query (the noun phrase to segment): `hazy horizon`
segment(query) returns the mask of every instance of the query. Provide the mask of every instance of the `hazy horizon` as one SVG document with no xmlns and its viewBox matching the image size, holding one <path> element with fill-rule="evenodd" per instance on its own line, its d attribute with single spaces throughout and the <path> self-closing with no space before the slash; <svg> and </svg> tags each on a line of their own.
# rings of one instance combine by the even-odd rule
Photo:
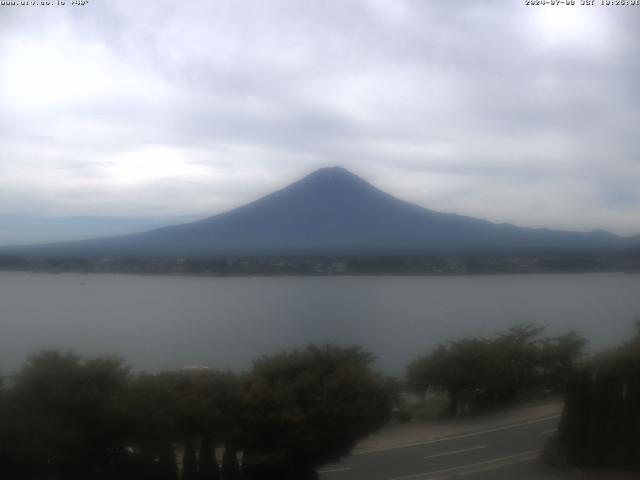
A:
<svg viewBox="0 0 640 480">
<path fill-rule="evenodd" d="M 135 3 L 116 0 L 64 7 L 4 6 L 0 18 L 0 38 L 6 50 L 0 61 L 0 244 L 44 242 L 122 233 L 214 215 L 255 200 L 323 166 L 342 165 L 388 193 L 426 208 L 523 226 L 583 231 L 602 229 L 623 235 L 640 234 L 640 174 L 638 118 L 640 100 L 633 82 L 640 66 L 633 47 L 640 38 L 636 20 L 639 9 L 573 6 L 534 9 L 521 2 L 484 2 L 472 5 L 407 0 L 306 3 L 284 0 L 269 4 L 247 1 L 237 3 L 145 1 Z M 111 219 L 102 225 L 69 225 L 57 230 L 46 220 L 78 217 Z"/>
<path fill-rule="evenodd" d="M 218 212 L 212 215 L 173 217 L 139 218 L 117 217 L 93 217 L 89 216 L 75 217 L 54 217 L 0 216 L 0 237 L 0 246 L 24 245 L 61 242 L 117 236 L 148 231 L 167 226 L 189 223 L 195 221 L 224 212 Z M 323 167 L 322 170 L 343 167 Z M 572 230 L 559 228 L 558 230 Z M 455 212 L 442 212 L 446 213 L 457 213 Z M 277 188 L 276 192 L 282 190 Z M 521 226 L 517 224 L 512 225 Z"/>
</svg>

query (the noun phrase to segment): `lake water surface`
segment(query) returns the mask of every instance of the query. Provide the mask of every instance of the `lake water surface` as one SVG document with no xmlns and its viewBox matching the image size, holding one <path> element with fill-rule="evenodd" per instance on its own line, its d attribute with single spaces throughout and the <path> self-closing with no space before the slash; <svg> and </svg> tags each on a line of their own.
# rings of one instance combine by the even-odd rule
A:
<svg viewBox="0 0 640 480">
<path fill-rule="evenodd" d="M 438 277 L 284 277 L 232 278 L 64 274 L 60 275 L 0 272 L 0 373 L 10 373 L 19 367 L 29 353 L 45 348 L 70 349 L 85 355 L 111 354 L 120 356 L 137 369 L 153 370 L 192 365 L 204 365 L 241 370 L 249 367 L 253 358 L 283 349 L 300 348 L 311 342 L 361 346 L 378 356 L 377 367 L 388 373 L 400 374 L 412 359 L 426 352 L 437 343 L 468 335 L 491 335 L 518 322 L 537 322 L 548 327 L 550 334 L 574 329 L 589 338 L 591 349 L 600 349 L 625 340 L 633 331 L 633 320 L 640 317 L 640 275 L 610 274 L 462 276 Z"/>
</svg>

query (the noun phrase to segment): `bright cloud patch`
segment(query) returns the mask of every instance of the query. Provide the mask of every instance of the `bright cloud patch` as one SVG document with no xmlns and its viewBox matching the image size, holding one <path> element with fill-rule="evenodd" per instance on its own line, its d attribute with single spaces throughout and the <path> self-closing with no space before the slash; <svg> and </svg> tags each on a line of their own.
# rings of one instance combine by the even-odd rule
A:
<svg viewBox="0 0 640 480">
<path fill-rule="evenodd" d="M 519 224 L 583 230 L 605 228 L 622 233 L 640 233 L 640 200 L 635 193 L 640 182 L 640 98 L 634 81 L 640 71 L 636 47 L 640 38 L 636 9 L 596 7 L 525 8 L 520 2 L 381 1 L 377 0 L 306 2 L 295 0 L 221 2 L 150 0 L 111 0 L 75 9 L 4 8 L 0 27 L 0 215 L 91 215 L 144 217 L 206 215 L 248 202 L 321 166 L 342 165 L 396 195 L 431 208 Z"/>
</svg>

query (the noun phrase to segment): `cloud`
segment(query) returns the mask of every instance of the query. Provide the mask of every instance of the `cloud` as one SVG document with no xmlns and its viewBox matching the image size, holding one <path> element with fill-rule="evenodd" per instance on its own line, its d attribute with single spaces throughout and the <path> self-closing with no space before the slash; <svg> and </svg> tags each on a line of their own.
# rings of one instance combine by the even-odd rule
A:
<svg viewBox="0 0 640 480">
<path fill-rule="evenodd" d="M 640 72 L 634 47 L 640 36 L 633 20 L 637 13 L 634 8 L 576 7 L 537 9 L 504 2 L 464 3 L 378 0 L 307 2 L 294 1 L 184 2 L 111 0 L 74 8 L 2 7 L 0 38 L 5 51 L 0 60 L 0 215 L 93 215 L 143 217 L 207 215 L 247 202 L 321 166 L 342 164 L 389 192 L 431 208 L 524 225 L 579 229 L 605 228 L 622 233 L 640 233 L 640 200 L 635 192 L 640 180 L 639 98 L 634 80 Z"/>
</svg>

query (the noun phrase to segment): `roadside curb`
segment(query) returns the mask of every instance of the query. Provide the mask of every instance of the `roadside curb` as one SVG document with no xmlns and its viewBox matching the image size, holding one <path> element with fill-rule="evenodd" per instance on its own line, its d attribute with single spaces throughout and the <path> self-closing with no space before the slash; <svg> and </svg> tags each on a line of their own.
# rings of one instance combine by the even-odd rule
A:
<svg viewBox="0 0 640 480">
<path fill-rule="evenodd" d="M 352 455 L 357 456 L 383 451 L 399 449 L 456 439 L 467 436 L 472 436 L 491 431 L 496 431 L 539 422 L 554 418 L 560 418 L 562 409 L 562 403 L 556 403 L 538 407 L 522 409 L 522 414 L 518 415 L 518 410 L 504 411 L 504 417 L 513 416 L 510 420 L 499 419 L 499 414 L 491 414 L 493 418 L 483 424 L 482 417 L 471 418 L 468 422 L 464 422 L 459 419 L 452 420 L 450 424 L 443 422 L 426 422 L 419 424 L 408 424 L 405 428 L 410 431 L 405 433 L 406 438 L 411 436 L 411 440 L 403 441 L 399 438 L 395 440 L 389 437 L 402 437 L 403 432 L 390 431 L 398 426 L 384 429 L 362 441 L 360 445 L 353 450 Z M 541 409 L 549 410 L 544 414 L 539 414 Z M 537 411 L 537 415 L 529 411 Z"/>
</svg>

